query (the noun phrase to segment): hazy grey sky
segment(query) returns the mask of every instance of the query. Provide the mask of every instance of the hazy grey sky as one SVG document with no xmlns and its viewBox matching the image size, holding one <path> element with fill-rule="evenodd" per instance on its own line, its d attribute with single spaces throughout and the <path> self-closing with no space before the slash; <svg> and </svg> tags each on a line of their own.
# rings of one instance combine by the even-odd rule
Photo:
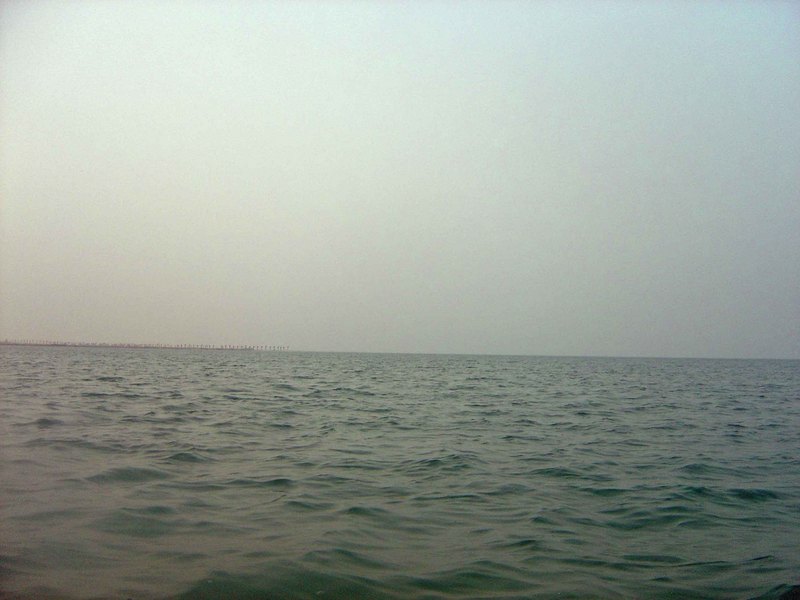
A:
<svg viewBox="0 0 800 600">
<path fill-rule="evenodd" d="M 794 2 L 182 2 L 22 1 L 0 3 L 0 338 L 195 343 L 289 344 L 293 349 L 434 352 L 759 357 L 800 357 L 800 10 Z"/>
</svg>

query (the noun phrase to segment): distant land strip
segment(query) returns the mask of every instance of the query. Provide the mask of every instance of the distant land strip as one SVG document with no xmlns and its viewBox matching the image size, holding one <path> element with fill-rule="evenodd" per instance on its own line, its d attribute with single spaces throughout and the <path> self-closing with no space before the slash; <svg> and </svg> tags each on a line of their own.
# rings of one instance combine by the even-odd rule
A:
<svg viewBox="0 0 800 600">
<path fill-rule="evenodd" d="M 260 351 L 288 351 L 290 346 L 282 345 L 239 345 L 231 344 L 227 345 L 205 344 L 178 344 L 156 343 L 116 343 L 94 342 L 73 342 L 23 339 L 5 339 L 0 341 L 0 345 L 43 346 L 76 347 L 128 348 L 133 349 L 179 349 L 208 350 L 237 350 Z"/>
</svg>

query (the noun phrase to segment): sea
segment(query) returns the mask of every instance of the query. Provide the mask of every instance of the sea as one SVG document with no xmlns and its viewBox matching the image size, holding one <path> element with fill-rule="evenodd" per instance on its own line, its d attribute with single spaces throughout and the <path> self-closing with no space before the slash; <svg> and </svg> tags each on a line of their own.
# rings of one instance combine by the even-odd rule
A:
<svg viewBox="0 0 800 600">
<path fill-rule="evenodd" d="M 792 596 L 800 583 L 800 361 L 270 352 L 230 350 L 1 346 L 0 355 L 0 597 L 26 599 L 537 599 L 773 599 Z"/>
</svg>

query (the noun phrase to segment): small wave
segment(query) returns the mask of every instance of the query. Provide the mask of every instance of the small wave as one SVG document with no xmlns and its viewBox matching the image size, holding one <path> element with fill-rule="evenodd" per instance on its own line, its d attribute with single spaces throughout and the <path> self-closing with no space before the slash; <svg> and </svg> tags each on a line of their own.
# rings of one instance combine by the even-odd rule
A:
<svg viewBox="0 0 800 600">
<path fill-rule="evenodd" d="M 134 537 L 149 538 L 159 537 L 170 533 L 176 529 L 176 524 L 161 518 L 139 514 L 126 510 L 118 510 L 108 517 L 95 521 L 92 527 L 104 532 Z"/>
<path fill-rule="evenodd" d="M 364 462 L 349 460 L 343 462 L 331 463 L 327 463 L 328 466 L 338 469 L 373 471 L 384 471 L 384 464 L 373 461 L 371 462 Z"/>
<path fill-rule="evenodd" d="M 730 494 L 734 497 L 741 500 L 752 501 L 758 502 L 776 499 L 780 497 L 776 492 L 766 489 L 751 489 L 735 488 L 730 490 Z"/>
<path fill-rule="evenodd" d="M 705 486 L 688 486 L 684 488 L 684 492 L 687 496 L 702 497 L 720 497 L 720 493 L 717 491 Z"/>
<path fill-rule="evenodd" d="M 347 448 L 337 448 L 333 450 L 334 452 L 351 455 L 369 455 L 374 454 L 374 449 L 362 449 L 349 447 Z"/>
<path fill-rule="evenodd" d="M 376 396 L 375 393 L 368 390 L 361 389 L 357 389 L 346 387 L 335 387 L 334 391 L 345 394 L 358 396 L 362 396 L 367 397 Z"/>
<path fill-rule="evenodd" d="M 286 502 L 286 506 L 290 508 L 302 511 L 307 511 L 311 512 L 328 510 L 334 508 L 335 504 L 331 502 L 315 502 L 304 500 L 290 500 Z"/>
<path fill-rule="evenodd" d="M 442 456 L 428 458 L 407 462 L 405 465 L 405 469 L 411 472 L 425 471 L 430 470 L 440 470 L 446 472 L 454 472 L 472 468 L 475 458 L 471 455 L 460 453 L 453 453 Z"/>
<path fill-rule="evenodd" d="M 541 441 L 544 438 L 540 435 L 536 435 L 506 434 L 501 439 L 505 441 L 510 441 L 523 443 L 528 444 L 531 442 Z"/>
<path fill-rule="evenodd" d="M 171 455 L 164 460 L 170 462 L 199 463 L 208 462 L 213 460 L 209 458 L 193 452 L 179 452 Z"/>
<path fill-rule="evenodd" d="M 773 588 L 763 595 L 757 597 L 750 600 L 800 600 L 800 585 L 783 584 Z"/>
<path fill-rule="evenodd" d="M 489 496 L 505 496 L 526 493 L 530 491 L 530 487 L 520 484 L 505 484 L 497 488 L 486 493 Z"/>
<path fill-rule="evenodd" d="M 623 488 L 607 487 L 584 487 L 580 490 L 597 496 L 604 497 L 609 497 L 618 496 L 629 492 L 629 490 Z"/>
<path fill-rule="evenodd" d="M 311 477 L 306 480 L 307 482 L 326 487 L 333 487 L 346 486 L 352 484 L 355 480 L 351 478 L 330 474 L 319 474 Z"/>
<path fill-rule="evenodd" d="M 478 596 L 485 597 L 486 590 L 492 590 L 493 596 L 497 596 L 501 593 L 518 592 L 524 592 L 527 596 L 531 589 L 531 582 L 522 578 L 514 571 L 509 569 L 503 565 L 489 564 L 476 564 L 472 566 L 438 573 L 433 576 L 423 578 L 419 577 L 413 578 L 414 586 L 419 590 L 433 591 L 450 595 L 474 593 L 478 591 L 483 592 Z M 500 574 L 504 571 L 512 571 L 508 574 Z"/>
<path fill-rule="evenodd" d="M 158 505 L 153 505 L 138 509 L 128 509 L 133 513 L 148 515 L 165 515 L 174 514 L 177 512 L 174 508 L 166 506 Z"/>
<path fill-rule="evenodd" d="M 84 392 L 80 395 L 85 398 L 103 398 L 112 397 L 116 394 L 101 392 Z"/>
<path fill-rule="evenodd" d="M 736 501 L 761 502 L 778 499 L 781 497 L 778 493 L 768 489 L 752 488 L 734 488 L 724 491 L 707 486 L 687 486 L 670 495 L 667 499 L 697 500 L 698 499 L 709 500 L 722 505 L 730 505 Z"/>
<path fill-rule="evenodd" d="M 413 498 L 416 501 L 458 501 L 481 502 L 485 502 L 488 500 L 479 494 L 469 493 L 461 493 L 459 494 L 430 494 L 417 496 Z"/>
<path fill-rule="evenodd" d="M 121 418 L 119 422 L 130 423 L 141 423 L 166 424 L 183 423 L 187 421 L 186 417 L 179 416 L 165 417 L 158 416 L 151 412 L 146 415 L 142 416 L 129 415 Z"/>
<path fill-rule="evenodd" d="M 533 550 L 538 551 L 545 548 L 545 544 L 540 540 L 532 538 L 523 538 L 521 539 L 516 539 L 498 544 L 497 546 L 501 548 Z"/>
<path fill-rule="evenodd" d="M 342 511 L 349 515 L 360 516 L 378 519 L 383 519 L 392 513 L 384 509 L 376 507 L 357 506 L 353 506 Z"/>
<path fill-rule="evenodd" d="M 272 385 L 272 389 L 284 391 L 296 392 L 300 391 L 300 389 L 290 384 L 284 383 L 276 383 Z"/>
<path fill-rule="evenodd" d="M 704 476 L 708 477 L 715 476 L 737 476 L 741 474 L 740 470 L 728 467 L 705 463 L 690 463 L 681 467 L 680 470 L 694 476 Z"/>
<path fill-rule="evenodd" d="M 539 514 L 532 516 L 528 519 L 529 522 L 534 523 L 538 525 L 554 525 L 556 522 L 552 519 L 546 516 Z"/>
<path fill-rule="evenodd" d="M 635 530 L 651 528 L 660 528 L 676 524 L 685 519 L 684 515 L 671 513 L 665 514 L 658 514 L 650 512 L 640 511 L 635 511 L 629 516 L 607 522 L 605 525 L 612 528 L 622 530 Z"/>
<path fill-rule="evenodd" d="M 386 562 L 377 560 L 369 557 L 361 553 L 341 548 L 335 548 L 335 549 L 323 551 L 313 551 L 306 554 L 303 558 L 304 562 L 308 562 L 325 565 L 333 565 L 336 569 L 341 569 L 343 565 L 349 565 L 353 567 L 384 570 L 393 568 L 396 566 Z"/>
<path fill-rule="evenodd" d="M 242 478 L 233 480 L 226 483 L 225 486 L 244 487 L 253 487 L 276 488 L 286 488 L 294 485 L 293 479 L 280 477 L 279 478 L 265 479 Z"/>
<path fill-rule="evenodd" d="M 383 585 L 365 576 L 331 574 L 320 570 L 275 564 L 270 566 L 269 573 L 261 575 L 235 575 L 224 572 L 214 572 L 183 593 L 175 597 L 175 600 L 220 599 L 260 599 L 283 598 L 295 600 L 315 600 L 333 598 L 353 600 L 382 599 L 400 599 L 402 596 L 394 592 L 391 586 Z"/>
<path fill-rule="evenodd" d="M 710 516 L 706 517 L 698 516 L 700 517 L 693 517 L 689 519 L 685 519 L 677 523 L 677 527 L 693 530 L 701 530 L 710 528 L 715 526 L 718 520 Z"/>
<path fill-rule="evenodd" d="M 111 393 L 105 392 L 82 392 L 80 397 L 87 398 L 96 398 L 100 399 L 105 398 L 117 398 L 136 399 L 144 397 L 140 394 L 132 392 L 115 392 Z"/>
<path fill-rule="evenodd" d="M 116 452 L 120 449 L 120 445 L 102 444 L 82 439 L 52 439 L 44 438 L 34 438 L 24 443 L 23 446 L 28 447 L 49 447 L 57 449 L 60 448 L 74 448 L 97 451 L 107 453 L 111 453 Z"/>
<path fill-rule="evenodd" d="M 581 474 L 571 469 L 560 467 L 545 467 L 533 471 L 532 474 L 542 476 L 558 478 L 577 478 L 581 477 Z"/>
<path fill-rule="evenodd" d="M 679 557 L 671 555 L 653 554 L 627 554 L 622 556 L 624 560 L 639 563 L 673 564 L 679 564 L 685 561 Z"/>
<path fill-rule="evenodd" d="M 133 483 L 154 480 L 162 480 L 171 477 L 168 473 L 156 469 L 129 467 L 122 467 L 120 468 L 114 468 L 99 474 L 88 477 L 88 480 L 97 483 L 127 483 L 125 482 Z"/>
</svg>

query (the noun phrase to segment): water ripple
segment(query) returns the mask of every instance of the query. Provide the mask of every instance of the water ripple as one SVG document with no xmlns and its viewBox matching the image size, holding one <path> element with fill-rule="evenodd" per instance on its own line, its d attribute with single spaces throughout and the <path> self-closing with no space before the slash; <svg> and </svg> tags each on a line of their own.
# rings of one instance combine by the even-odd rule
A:
<svg viewBox="0 0 800 600">
<path fill-rule="evenodd" d="M 795 541 L 800 535 L 800 481 L 792 475 L 800 465 L 800 363 L 789 361 L 736 361 L 294 354 L 59 348 L 0 349 L 0 407 L 2 540 L 0 583 L 11 593 L 81 598 L 362 598 L 366 599 L 567 598 L 680 598 L 773 600 L 789 592 L 800 568 Z"/>
</svg>

